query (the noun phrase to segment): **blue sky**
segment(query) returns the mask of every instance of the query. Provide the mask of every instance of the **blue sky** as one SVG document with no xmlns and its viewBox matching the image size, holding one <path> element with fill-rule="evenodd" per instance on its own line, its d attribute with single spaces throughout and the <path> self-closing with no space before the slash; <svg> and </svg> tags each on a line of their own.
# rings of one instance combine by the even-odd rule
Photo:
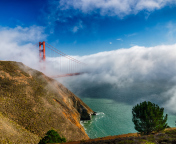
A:
<svg viewBox="0 0 176 144">
<path fill-rule="evenodd" d="M 167 45 L 175 43 L 176 31 L 176 4 L 175 0 L 123 0 L 125 1 L 119 0 L 24 0 L 0 0 L 0 27 L 13 28 L 20 26 L 24 28 L 35 26 L 44 28 L 42 34 L 46 35 L 45 39 L 39 39 L 42 41 L 44 40 L 64 52 L 70 55 L 80 55 L 80 56 L 92 54 L 105 51 L 109 51 L 124 48 L 129 48 L 136 45 L 140 46 L 151 47 L 159 45 Z"/>
<path fill-rule="evenodd" d="M 84 97 L 107 98 L 131 104 L 131 101 L 138 103 L 145 100 L 155 102 L 166 108 L 170 111 L 176 113 L 176 41 L 176 0 L 34 0 L 0 0 L 0 60 L 9 60 L 22 62 L 26 65 L 30 67 L 41 71 L 47 75 L 56 75 L 61 74 L 60 67 L 67 68 L 69 62 L 58 57 L 46 58 L 46 69 L 42 71 L 39 61 L 38 47 L 32 46 L 40 41 L 45 41 L 57 48 L 61 51 L 87 64 L 82 70 L 85 74 L 73 77 L 66 77 L 58 80 L 78 96 Z"/>
</svg>

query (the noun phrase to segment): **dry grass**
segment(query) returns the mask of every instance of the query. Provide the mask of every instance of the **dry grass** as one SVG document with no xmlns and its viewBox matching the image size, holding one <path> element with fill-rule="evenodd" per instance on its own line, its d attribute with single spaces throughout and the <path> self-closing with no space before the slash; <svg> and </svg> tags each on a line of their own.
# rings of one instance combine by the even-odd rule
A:
<svg viewBox="0 0 176 144">
<path fill-rule="evenodd" d="M 69 104 L 67 99 L 75 95 L 72 93 L 63 86 L 57 82 L 45 76 L 40 72 L 27 67 L 20 63 L 5 61 L 0 61 L 0 106 L 1 104 L 0 110 L 3 120 L 1 119 L 0 123 L 2 131 L 4 132 L 2 137 L 0 139 L 4 142 L 8 141 L 13 143 L 17 143 L 17 141 L 28 141 L 27 135 L 20 135 L 22 130 L 17 130 L 18 127 L 14 127 L 17 125 L 24 129 L 27 133 L 32 134 L 30 139 L 35 139 L 35 144 L 42 137 L 44 136 L 47 131 L 53 128 L 62 136 L 66 137 L 67 140 L 75 140 L 88 139 L 88 137 L 81 125 L 79 126 L 75 123 L 79 123 L 79 117 L 71 120 L 67 120 L 69 116 L 70 118 L 79 112 L 72 106 L 73 102 Z M 11 125 L 10 122 L 16 123 L 15 125 Z M 68 115 L 66 116 L 62 113 L 64 112 Z M 13 134 L 16 138 L 10 136 Z M 57 100 L 58 102 L 54 101 L 53 99 Z M 63 99 L 66 99 L 64 103 Z M 5 121 L 4 118 L 8 118 Z M 9 130 L 11 132 L 8 134 Z M 7 129 L 4 128 L 7 127 Z M 34 137 L 37 136 L 37 138 Z"/>
<path fill-rule="evenodd" d="M 176 128 L 168 128 L 158 133 L 152 135 L 148 135 L 142 136 L 140 134 L 136 133 L 123 134 L 123 135 L 110 136 L 99 138 L 92 139 L 81 141 L 69 142 L 63 143 L 66 144 L 163 144 L 161 143 L 170 144 L 176 144 Z"/>
<path fill-rule="evenodd" d="M 13 144 L 15 143 L 22 144 L 26 143 L 33 144 L 37 143 L 39 140 L 39 139 L 38 135 L 36 135 L 28 131 L 24 128 L 15 122 L 2 115 L 2 113 L 0 113 L 0 143 L 3 144 Z M 23 137 L 25 139 L 19 139 L 19 137 Z"/>
</svg>

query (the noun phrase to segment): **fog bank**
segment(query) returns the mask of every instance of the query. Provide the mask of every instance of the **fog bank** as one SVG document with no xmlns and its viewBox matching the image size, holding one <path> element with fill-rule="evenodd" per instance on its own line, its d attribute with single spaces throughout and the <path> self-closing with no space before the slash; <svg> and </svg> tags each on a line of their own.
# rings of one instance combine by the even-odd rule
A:
<svg viewBox="0 0 176 144">
<path fill-rule="evenodd" d="M 128 49 L 120 49 L 113 51 L 103 52 L 91 55 L 80 57 L 74 57 L 88 64 L 84 70 L 86 73 L 82 75 L 71 77 L 57 79 L 66 86 L 72 91 L 76 94 L 81 97 L 102 98 L 112 99 L 119 102 L 127 103 L 131 105 L 141 102 L 145 100 L 153 102 L 165 108 L 168 112 L 176 113 L 176 104 L 175 106 L 176 98 L 176 45 L 160 45 L 162 46 L 150 47 L 145 47 L 135 46 Z"/>
<path fill-rule="evenodd" d="M 71 56 L 87 64 L 82 70 L 85 74 L 77 76 L 60 78 L 56 79 L 63 84 L 74 93 L 80 97 L 103 98 L 112 99 L 112 100 L 129 104 L 134 105 L 145 100 L 153 102 L 163 107 L 168 111 L 172 113 L 176 113 L 176 104 L 175 106 L 176 98 L 176 44 L 172 45 L 163 45 L 152 47 L 147 47 L 135 46 L 128 49 L 120 49 L 112 51 L 102 52 L 96 54 L 83 56 Z M 21 62 L 30 67 L 41 71 L 48 75 L 55 75 L 59 74 L 60 65 L 59 64 L 59 57 L 46 57 L 46 67 L 45 71 L 39 63 L 39 56 L 38 47 L 32 45 L 46 39 L 47 35 L 44 34 L 44 28 L 36 26 L 26 27 L 21 27 L 19 26 L 14 28 L 2 27 L 0 29 L 0 37 L 1 41 L 0 46 L 0 60 L 9 60 Z M 64 61 L 61 65 L 65 66 Z"/>
</svg>

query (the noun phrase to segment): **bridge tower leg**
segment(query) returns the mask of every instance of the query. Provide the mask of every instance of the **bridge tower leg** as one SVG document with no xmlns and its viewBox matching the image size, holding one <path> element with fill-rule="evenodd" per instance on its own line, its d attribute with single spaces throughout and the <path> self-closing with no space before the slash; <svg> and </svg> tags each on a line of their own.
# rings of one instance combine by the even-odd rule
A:
<svg viewBox="0 0 176 144">
<path fill-rule="evenodd" d="M 44 63 L 46 58 L 45 55 L 45 41 L 41 42 L 39 42 L 39 61 L 42 62 L 43 61 Z M 42 69 L 45 70 L 45 67 L 44 64 Z M 41 49 L 41 45 L 43 45 L 43 49 Z M 43 53 L 43 58 L 42 55 L 42 51 Z"/>
<path fill-rule="evenodd" d="M 40 63 L 43 59 L 44 62 L 46 58 L 45 55 L 45 41 L 41 42 L 39 42 L 39 53 Z M 41 49 L 41 45 L 43 45 L 43 49 Z M 42 55 L 42 51 L 43 53 L 43 58 Z"/>
</svg>

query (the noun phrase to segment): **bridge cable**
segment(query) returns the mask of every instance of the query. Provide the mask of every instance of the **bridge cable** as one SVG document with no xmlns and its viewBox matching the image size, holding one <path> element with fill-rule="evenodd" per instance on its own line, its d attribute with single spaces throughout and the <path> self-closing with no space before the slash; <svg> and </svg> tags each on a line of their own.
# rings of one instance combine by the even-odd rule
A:
<svg viewBox="0 0 176 144">
<path fill-rule="evenodd" d="M 56 50 L 64 56 L 68 58 L 68 59 L 72 59 L 71 60 L 81 64 L 85 64 L 86 65 L 85 63 L 81 62 L 74 58 L 68 55 L 67 55 L 64 53 L 60 51 L 56 48 L 45 42 L 45 43 Z"/>
</svg>

